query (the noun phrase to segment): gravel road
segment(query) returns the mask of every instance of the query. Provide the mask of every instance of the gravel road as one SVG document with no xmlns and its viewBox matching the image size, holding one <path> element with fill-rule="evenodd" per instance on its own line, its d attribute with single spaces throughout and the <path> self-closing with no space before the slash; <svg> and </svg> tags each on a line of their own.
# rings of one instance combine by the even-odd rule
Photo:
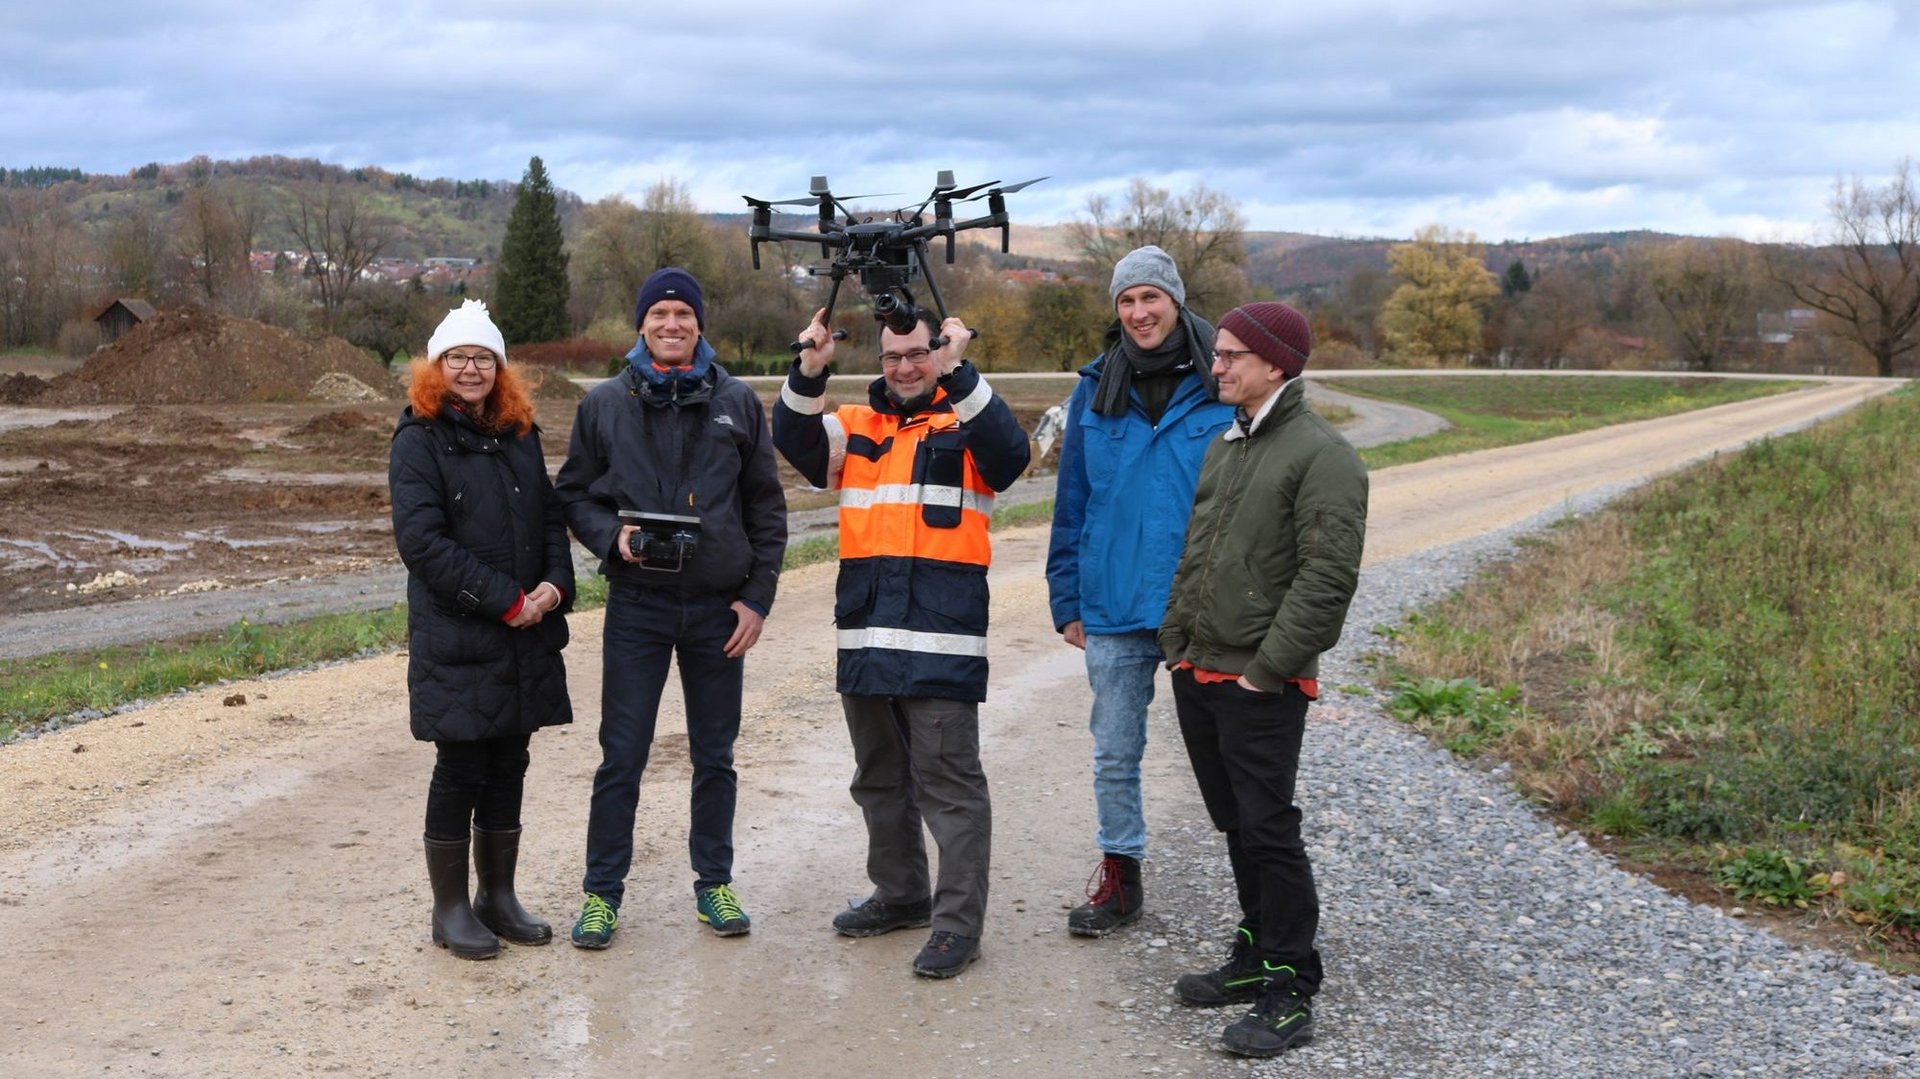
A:
<svg viewBox="0 0 1920 1079">
<path fill-rule="evenodd" d="M 927 983 L 908 974 L 913 934 L 849 942 L 825 928 L 832 910 L 864 889 L 859 819 L 843 788 L 851 769 L 832 685 L 830 565 L 791 572 L 748 672 L 737 875 L 755 932 L 723 941 L 697 929 L 685 864 L 686 740 L 665 721 L 643 796 L 628 908 L 612 950 L 510 948 L 492 963 L 458 963 L 428 944 L 417 823 L 432 751 L 405 736 L 402 656 L 388 656 L 184 695 L 0 749 L 0 797 L 11 810 L 0 844 L 0 940 L 12 991 L 0 996 L 0 1075 L 713 1075 L 1920 1076 L 1920 986 L 1824 952 L 1802 950 L 1622 872 L 1515 798 L 1501 775 L 1465 768 L 1384 718 L 1360 684 L 1369 628 L 1452 586 L 1521 530 L 1598 503 L 1634 481 L 1871 396 L 1879 387 L 1831 387 L 1694 413 L 1605 437 L 1575 436 L 1527 447 L 1541 504 L 1502 491 L 1501 467 L 1476 454 L 1439 469 L 1376 473 L 1368 558 L 1349 637 L 1327 660 L 1328 698 L 1312 716 L 1300 788 L 1323 895 L 1329 980 L 1318 1007 L 1319 1041 L 1278 1061 L 1253 1064 L 1220 1055 L 1213 1039 L 1232 1015 L 1180 1009 L 1168 990 L 1176 972 L 1217 962 L 1231 907 L 1224 852 L 1203 815 L 1162 693 L 1143 773 L 1152 832 L 1146 917 L 1124 935 L 1097 942 L 1068 938 L 1063 920 L 1094 860 L 1084 670 L 1046 623 L 1043 527 L 995 537 L 992 693 L 982 713 L 984 754 L 995 797 L 996 859 L 984 960 L 955 982 Z M 570 672 L 578 723 L 535 737 L 522 858 L 523 899 L 562 926 L 575 909 L 586 796 L 595 762 L 600 618 L 577 616 Z M 1483 509 L 1477 523 L 1427 527 L 1441 491 Z M 669 687 L 662 717 L 679 715 L 678 687 Z"/>
</svg>

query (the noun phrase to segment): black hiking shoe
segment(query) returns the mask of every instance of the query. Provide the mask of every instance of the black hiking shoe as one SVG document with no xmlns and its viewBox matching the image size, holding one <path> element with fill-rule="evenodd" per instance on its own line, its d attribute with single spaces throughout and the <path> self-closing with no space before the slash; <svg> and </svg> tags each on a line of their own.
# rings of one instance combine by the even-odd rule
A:
<svg viewBox="0 0 1920 1079">
<path fill-rule="evenodd" d="M 1283 966 L 1265 968 L 1270 977 L 1268 986 L 1253 1009 L 1245 1016 L 1226 1028 L 1222 1035 L 1224 1048 L 1237 1055 L 1253 1057 L 1272 1057 L 1311 1041 L 1313 1037 L 1313 1022 L 1308 998 L 1296 990 L 1291 969 Z"/>
<path fill-rule="evenodd" d="M 915 973 L 925 977 L 941 979 L 954 977 L 979 957 L 978 940 L 948 931 L 934 931 L 914 960 L 913 967 Z"/>
<path fill-rule="evenodd" d="M 931 898 L 907 904 L 892 904 L 870 897 L 861 903 L 836 915 L 832 920 L 833 928 L 840 934 L 852 937 L 872 937 L 898 929 L 926 927 L 931 924 Z"/>
<path fill-rule="evenodd" d="M 1068 927 L 1072 936 L 1103 937 L 1140 919 L 1143 903 L 1143 889 L 1141 881 L 1141 862 L 1125 855 L 1106 854 L 1090 880 L 1088 890 L 1089 902 L 1074 909 L 1069 914 Z"/>
<path fill-rule="evenodd" d="M 1245 927 L 1236 927 L 1234 942 L 1226 963 L 1213 971 L 1181 975 L 1176 981 L 1175 990 L 1183 1004 L 1196 1007 L 1213 1007 L 1258 1001 L 1266 987 L 1267 975 L 1255 950 L 1252 933 Z"/>
</svg>

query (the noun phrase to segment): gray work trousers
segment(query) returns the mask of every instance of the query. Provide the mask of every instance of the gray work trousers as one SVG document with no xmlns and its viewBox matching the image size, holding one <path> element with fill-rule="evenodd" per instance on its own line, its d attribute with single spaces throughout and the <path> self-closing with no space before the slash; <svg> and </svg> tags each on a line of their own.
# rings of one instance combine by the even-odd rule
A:
<svg viewBox="0 0 1920 1079">
<path fill-rule="evenodd" d="M 843 704 L 857 767 L 849 791 L 864 815 L 869 837 L 868 873 L 880 901 L 896 904 L 919 902 L 929 895 L 929 870 L 922 825 L 932 834 L 939 851 L 938 880 L 932 894 L 932 928 L 980 938 L 988 893 L 991 838 L 991 811 L 988 786 L 979 756 L 978 704 L 934 698 L 901 698 L 843 695 Z"/>
</svg>

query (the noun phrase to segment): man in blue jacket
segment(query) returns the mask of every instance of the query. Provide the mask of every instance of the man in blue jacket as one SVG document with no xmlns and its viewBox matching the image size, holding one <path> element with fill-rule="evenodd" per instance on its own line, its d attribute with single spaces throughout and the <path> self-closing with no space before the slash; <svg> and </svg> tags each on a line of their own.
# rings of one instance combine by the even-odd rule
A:
<svg viewBox="0 0 1920 1079">
<path fill-rule="evenodd" d="M 1047 570 L 1053 622 L 1068 643 L 1084 650 L 1093 700 L 1090 723 L 1094 744 L 1094 784 L 1102 859 L 1088 890 L 1089 902 L 1070 912 L 1067 926 L 1074 935 L 1101 937 L 1139 919 L 1144 896 L 1140 877 L 1146 837 L 1140 778 L 1147 714 L 1162 657 L 1156 638 L 1183 543 L 1200 466 L 1208 445 L 1232 421 L 1232 408 L 1219 402 L 1211 370 L 1214 328 L 1185 307 L 1185 288 L 1171 256 L 1152 245 L 1133 250 L 1116 264 L 1110 288 L 1117 317 L 1106 333 L 1106 352 L 1084 368 L 1068 404 Z"/>
<path fill-rule="evenodd" d="M 731 886 L 737 778 L 733 763 L 742 710 L 744 655 L 755 645 L 773 601 L 787 538 L 785 502 L 764 407 L 754 392 L 715 363 L 715 352 L 704 339 L 704 293 L 687 271 L 668 266 L 644 282 L 635 308 L 639 338 L 623 373 L 596 386 L 579 404 L 566 460 L 554 483 L 569 525 L 581 544 L 599 555 L 609 584 L 604 630 L 600 765 L 595 775 L 589 816 L 583 909 L 571 933 L 574 945 L 595 950 L 610 946 L 632 857 L 636 805 L 669 666 L 678 658 L 693 775 L 689 842 L 698 920 L 723 937 L 746 934 L 751 924 Z"/>
</svg>

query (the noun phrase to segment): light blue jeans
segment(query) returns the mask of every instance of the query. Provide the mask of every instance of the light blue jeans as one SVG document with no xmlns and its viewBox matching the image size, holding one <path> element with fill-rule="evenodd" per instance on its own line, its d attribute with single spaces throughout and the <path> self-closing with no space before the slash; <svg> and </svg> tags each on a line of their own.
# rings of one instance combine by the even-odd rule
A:
<svg viewBox="0 0 1920 1079">
<path fill-rule="evenodd" d="M 1147 740 L 1147 712 L 1154 695 L 1154 678 L 1163 661 L 1154 631 L 1087 636 L 1085 654 L 1089 683 L 1094 695 L 1089 727 L 1093 737 L 1094 787 L 1099 825 L 1096 843 L 1104 854 L 1124 855 L 1139 860 L 1145 858 L 1146 828 L 1142 800 L 1140 766 Z"/>
</svg>

